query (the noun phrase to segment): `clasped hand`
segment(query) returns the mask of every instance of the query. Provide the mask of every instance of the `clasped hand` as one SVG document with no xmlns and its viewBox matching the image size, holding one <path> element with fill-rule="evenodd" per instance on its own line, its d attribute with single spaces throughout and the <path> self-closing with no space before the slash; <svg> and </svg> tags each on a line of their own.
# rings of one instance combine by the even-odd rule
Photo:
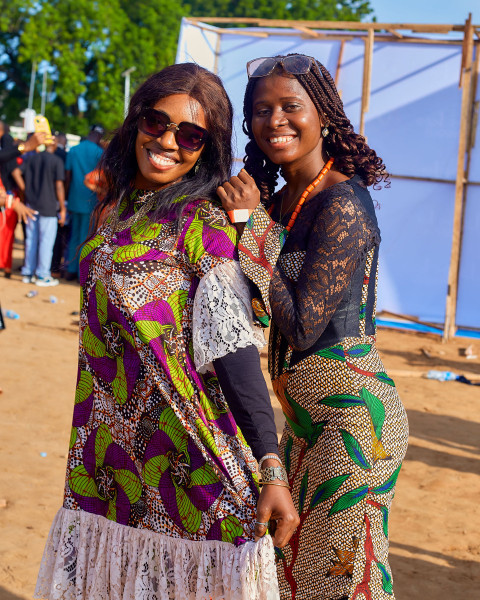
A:
<svg viewBox="0 0 480 600">
<path fill-rule="evenodd" d="M 236 209 L 248 209 L 252 210 L 256 208 L 260 202 L 260 192 L 257 187 L 253 178 L 249 175 L 245 169 L 242 169 L 237 176 L 232 177 L 222 185 L 217 188 L 217 193 L 222 202 L 223 207 L 227 212 Z"/>
</svg>

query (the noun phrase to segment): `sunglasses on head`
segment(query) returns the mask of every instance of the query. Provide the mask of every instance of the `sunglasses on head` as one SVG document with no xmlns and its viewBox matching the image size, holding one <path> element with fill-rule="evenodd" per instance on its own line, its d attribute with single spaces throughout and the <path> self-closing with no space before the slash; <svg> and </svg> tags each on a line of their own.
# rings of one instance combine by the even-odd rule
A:
<svg viewBox="0 0 480 600">
<path fill-rule="evenodd" d="M 142 133 L 155 138 L 159 138 L 169 129 L 174 128 L 176 141 L 179 147 L 191 151 L 198 151 L 205 143 L 208 137 L 208 132 L 203 128 L 190 122 L 182 122 L 178 124 L 171 122 L 170 117 L 165 113 L 152 108 L 146 108 L 141 113 L 138 124 L 138 128 Z"/>
<path fill-rule="evenodd" d="M 279 63 L 287 73 L 294 75 L 307 74 L 315 63 L 315 59 L 309 56 L 298 54 L 295 55 L 257 58 L 252 60 L 247 63 L 247 73 L 249 78 L 255 78 L 264 77 L 272 73 Z"/>
</svg>

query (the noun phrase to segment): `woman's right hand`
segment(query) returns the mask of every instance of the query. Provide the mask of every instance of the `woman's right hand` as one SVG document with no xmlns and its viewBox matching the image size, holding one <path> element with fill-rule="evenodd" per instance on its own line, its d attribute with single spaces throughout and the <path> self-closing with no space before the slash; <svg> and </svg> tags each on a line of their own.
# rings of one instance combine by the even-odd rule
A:
<svg viewBox="0 0 480 600">
<path fill-rule="evenodd" d="M 286 487 L 268 484 L 263 486 L 257 505 L 257 511 L 255 529 L 255 541 L 257 541 L 266 534 L 267 528 L 265 525 L 258 525 L 258 523 L 269 523 L 268 528 L 275 547 L 282 548 L 287 545 L 295 530 L 299 524 L 300 520 L 291 497 L 290 490 Z"/>
<path fill-rule="evenodd" d="M 245 169 L 241 169 L 237 176 L 231 177 L 229 181 L 225 182 L 217 188 L 217 193 L 221 200 L 223 207 L 227 212 L 236 209 L 248 209 L 252 210 L 256 208 L 260 202 L 260 192 L 257 187 L 254 180 Z"/>
<path fill-rule="evenodd" d="M 248 173 L 245 169 L 242 169 L 237 176 L 232 177 L 216 190 L 218 195 L 221 200 L 223 208 L 227 212 L 239 209 L 247 209 L 251 212 L 257 207 L 260 202 L 260 192 L 257 187 L 255 181 Z M 234 224 L 240 236 L 242 235 L 245 224 L 244 222 Z"/>
</svg>

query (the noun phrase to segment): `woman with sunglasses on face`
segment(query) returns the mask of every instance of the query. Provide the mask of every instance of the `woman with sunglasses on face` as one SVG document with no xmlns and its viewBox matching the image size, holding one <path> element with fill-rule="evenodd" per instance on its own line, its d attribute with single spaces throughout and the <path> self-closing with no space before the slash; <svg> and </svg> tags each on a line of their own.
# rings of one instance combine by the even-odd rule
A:
<svg viewBox="0 0 480 600">
<path fill-rule="evenodd" d="M 262 344 L 262 333 L 253 323 L 248 287 L 237 261 L 235 228 L 229 223 L 214 190 L 230 174 L 232 107 L 217 76 L 194 64 L 172 65 L 149 78 L 132 97 L 127 117 L 109 145 L 100 166 L 107 181 L 107 193 L 94 215 L 95 231 L 83 248 L 80 268 L 82 292 L 78 378 L 63 506 L 54 520 L 43 559 L 36 591 L 37 597 L 79 600 L 123 599 L 225 600 L 279 598 L 272 538 L 265 535 L 268 526 L 275 545 L 285 546 L 298 521 L 283 470 L 278 468 L 276 431 L 267 389 L 260 370 L 258 349 Z M 259 461 L 264 486 L 259 494 L 255 458 Z"/>
<path fill-rule="evenodd" d="M 248 66 L 249 79 L 244 100 L 244 129 L 250 140 L 246 148 L 245 169 L 217 190 L 226 210 L 243 234 L 239 243 L 240 264 L 258 292 L 251 305 L 260 321 L 271 322 L 269 346 L 269 368 L 274 389 L 287 419 L 280 450 L 301 522 L 287 547 L 278 551 L 278 573 L 282 599 L 313 600 L 384 600 L 393 598 L 392 578 L 388 560 L 388 517 L 396 481 L 407 446 L 408 428 L 405 411 L 375 349 L 375 307 L 377 264 L 380 235 L 368 186 L 386 179 L 385 165 L 362 137 L 354 132 L 328 70 L 312 58 L 300 55 L 252 60 Z M 287 183 L 282 190 L 274 194 L 279 171 Z"/>
</svg>

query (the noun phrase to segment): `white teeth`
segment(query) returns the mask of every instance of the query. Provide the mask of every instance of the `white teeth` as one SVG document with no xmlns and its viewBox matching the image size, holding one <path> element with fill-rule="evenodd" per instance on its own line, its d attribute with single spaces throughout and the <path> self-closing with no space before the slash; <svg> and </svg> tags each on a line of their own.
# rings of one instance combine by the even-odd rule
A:
<svg viewBox="0 0 480 600">
<path fill-rule="evenodd" d="M 154 153 L 150 150 L 147 150 L 149 156 L 153 161 L 154 163 L 159 165 L 160 166 L 168 166 L 176 164 L 176 161 L 163 155 L 159 155 Z"/>
<path fill-rule="evenodd" d="M 285 143 L 290 141 L 295 137 L 293 136 L 283 136 L 279 137 L 275 137 L 269 138 L 269 142 L 272 144 L 279 143 Z"/>
</svg>

